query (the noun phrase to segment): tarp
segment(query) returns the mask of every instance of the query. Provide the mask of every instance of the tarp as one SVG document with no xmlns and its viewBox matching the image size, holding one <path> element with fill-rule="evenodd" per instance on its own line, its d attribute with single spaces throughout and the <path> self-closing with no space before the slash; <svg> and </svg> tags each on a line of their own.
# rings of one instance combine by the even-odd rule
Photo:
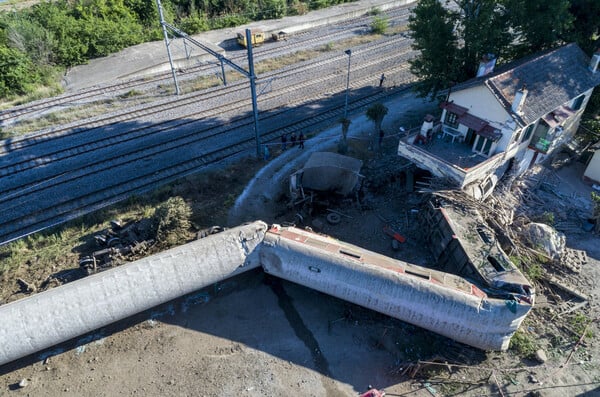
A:
<svg viewBox="0 0 600 397">
<path fill-rule="evenodd" d="M 301 184 L 304 189 L 309 189 L 319 191 L 327 191 L 343 195 L 348 195 L 356 186 L 361 176 L 359 172 L 362 166 L 362 161 L 351 157 L 329 152 L 314 152 L 303 167 L 297 174 L 301 174 Z"/>
</svg>

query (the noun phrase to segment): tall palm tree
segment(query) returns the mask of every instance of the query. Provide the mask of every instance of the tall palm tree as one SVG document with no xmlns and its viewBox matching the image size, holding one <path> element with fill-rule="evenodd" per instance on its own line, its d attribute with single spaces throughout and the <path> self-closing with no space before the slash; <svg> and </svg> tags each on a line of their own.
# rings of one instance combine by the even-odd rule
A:
<svg viewBox="0 0 600 397">
<path fill-rule="evenodd" d="M 373 122 L 375 126 L 375 133 L 371 137 L 371 147 L 375 147 L 375 143 L 378 142 L 377 138 L 381 129 L 383 119 L 388 112 L 388 108 L 381 103 L 376 103 L 367 109 L 366 114 L 367 118 Z"/>
<path fill-rule="evenodd" d="M 338 146 L 338 152 L 341 154 L 346 154 L 348 146 L 347 143 L 347 136 L 350 124 L 351 124 L 351 120 L 345 117 L 344 117 L 339 120 L 341 121 L 340 122 L 342 127 L 342 138 L 339 143 Z"/>
</svg>

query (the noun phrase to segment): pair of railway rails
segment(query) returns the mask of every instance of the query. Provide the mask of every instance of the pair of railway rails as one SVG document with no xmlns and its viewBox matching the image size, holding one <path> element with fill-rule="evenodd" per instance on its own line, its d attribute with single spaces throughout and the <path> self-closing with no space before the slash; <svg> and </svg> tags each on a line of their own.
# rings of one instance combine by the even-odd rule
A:
<svg viewBox="0 0 600 397">
<path fill-rule="evenodd" d="M 0 151 L 0 245 L 91 212 L 234 157 L 253 155 L 256 143 L 254 136 L 247 83 L 242 80 L 228 85 L 161 100 L 125 111 L 4 141 Z M 270 81 L 271 90 L 259 96 L 261 134 L 260 139 L 263 144 L 276 144 L 283 133 L 315 131 L 337 122 L 343 113 L 343 95 L 345 80 L 345 54 L 337 56 L 329 55 L 258 76 L 259 81 Z M 408 71 L 407 60 L 415 55 L 406 36 L 396 35 L 353 49 L 352 90 L 348 107 L 353 112 L 407 89 L 416 78 Z M 381 90 L 373 86 L 383 69 L 390 80 L 395 80 L 397 88 Z M 335 94 L 323 97 L 323 86 Z M 115 85 L 117 91 L 125 88 Z M 321 34 L 319 40 L 328 39 Z"/>
</svg>

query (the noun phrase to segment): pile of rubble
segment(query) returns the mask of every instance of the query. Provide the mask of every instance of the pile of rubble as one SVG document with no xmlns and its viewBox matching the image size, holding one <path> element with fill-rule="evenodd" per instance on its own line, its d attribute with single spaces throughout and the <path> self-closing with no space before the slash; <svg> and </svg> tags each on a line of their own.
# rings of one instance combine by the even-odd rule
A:
<svg viewBox="0 0 600 397">
<path fill-rule="evenodd" d="M 94 240 L 99 250 L 94 251 L 86 255 L 82 255 L 79 261 L 80 269 L 86 274 L 92 274 L 102 270 L 128 262 L 143 256 L 154 244 L 155 240 L 148 237 L 148 220 L 144 220 L 124 225 L 119 220 L 112 220 L 109 228 L 94 236 Z"/>
<path fill-rule="evenodd" d="M 552 170 L 539 169 L 525 177 L 500 185 L 495 193 L 483 201 L 478 201 L 458 190 L 449 188 L 446 181 L 437 178 L 422 186 L 421 190 L 477 210 L 494 231 L 497 241 L 509 256 L 536 285 L 536 290 L 541 296 L 539 300 L 540 307 L 560 307 L 559 315 L 571 313 L 586 306 L 589 302 L 589 296 L 579 289 L 585 282 L 579 278 L 582 268 L 588 261 L 586 251 L 568 248 L 566 233 L 570 236 L 593 232 L 586 226 L 592 210 L 586 202 L 578 196 L 566 197 L 553 187 Z"/>
</svg>

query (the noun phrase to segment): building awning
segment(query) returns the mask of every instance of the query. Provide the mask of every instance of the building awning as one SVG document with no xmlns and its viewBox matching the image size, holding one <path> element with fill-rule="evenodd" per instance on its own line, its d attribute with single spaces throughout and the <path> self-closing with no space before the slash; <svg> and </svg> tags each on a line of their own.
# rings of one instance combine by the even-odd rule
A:
<svg viewBox="0 0 600 397">
<path fill-rule="evenodd" d="M 457 105 L 452 102 L 443 102 L 440 104 L 440 108 L 444 109 L 459 116 L 461 116 L 469 111 L 468 110 L 468 109 L 464 107 Z"/>
<path fill-rule="evenodd" d="M 574 110 L 566 106 L 560 106 L 560 107 L 542 117 L 543 120 L 547 123 L 550 128 L 555 128 L 561 124 L 564 121 L 575 114 Z"/>
<path fill-rule="evenodd" d="M 450 102 L 443 102 L 440 106 L 441 108 L 458 115 L 457 122 L 458 123 L 472 129 L 477 134 L 495 142 L 499 140 L 502 136 L 501 132 L 497 129 L 491 126 L 488 121 L 468 113 L 468 109 Z"/>
<path fill-rule="evenodd" d="M 486 125 L 481 131 L 476 131 L 477 134 L 484 137 L 484 138 L 489 139 L 495 142 L 499 140 L 502 136 L 501 132 L 490 125 Z"/>
<path fill-rule="evenodd" d="M 466 113 L 459 117 L 458 116 L 457 122 L 468 127 L 476 132 L 482 131 L 489 123 L 482 119 L 468 113 Z"/>
</svg>

